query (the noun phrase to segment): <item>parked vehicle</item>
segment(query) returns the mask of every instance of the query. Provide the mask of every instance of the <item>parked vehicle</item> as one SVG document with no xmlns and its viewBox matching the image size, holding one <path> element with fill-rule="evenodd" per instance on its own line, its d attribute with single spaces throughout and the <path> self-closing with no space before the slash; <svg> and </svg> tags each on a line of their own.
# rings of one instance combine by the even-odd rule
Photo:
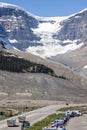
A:
<svg viewBox="0 0 87 130">
<path fill-rule="evenodd" d="M 25 122 L 26 118 L 24 115 L 20 115 L 19 117 L 18 115 L 18 119 L 19 123 L 23 123 L 24 120 Z"/>
<path fill-rule="evenodd" d="M 64 123 L 64 119 L 56 119 L 55 121 L 51 123 L 51 127 L 55 127 L 58 128 L 60 126 L 64 125 L 65 121 Z"/>
<path fill-rule="evenodd" d="M 82 115 L 81 111 L 77 110 L 73 110 L 71 114 L 71 117 L 80 116 Z"/>
<path fill-rule="evenodd" d="M 58 129 L 59 130 L 65 130 L 67 129 L 63 126 L 59 126 Z"/>
<path fill-rule="evenodd" d="M 64 119 L 64 123 L 65 125 L 68 121 L 67 117 L 65 115 Z"/>
<path fill-rule="evenodd" d="M 49 128 L 46 127 L 42 130 L 65 130 L 67 129 L 63 126 L 59 126 L 58 128 L 54 127 L 54 128 L 49 127 Z"/>
<path fill-rule="evenodd" d="M 14 127 L 16 124 L 16 120 L 11 118 L 12 119 L 8 119 L 7 122 L 7 126 L 10 127 Z"/>
<path fill-rule="evenodd" d="M 53 128 L 49 127 L 50 128 L 46 127 L 42 130 L 57 130 L 57 128 Z"/>
<path fill-rule="evenodd" d="M 29 130 L 30 126 L 30 123 L 27 121 L 23 121 L 22 125 L 21 126 L 21 130 Z"/>
<path fill-rule="evenodd" d="M 66 117 L 68 118 L 72 117 L 81 116 L 82 114 L 82 112 L 78 110 L 71 110 L 73 111 L 68 110 L 67 112 L 66 110 Z"/>
</svg>

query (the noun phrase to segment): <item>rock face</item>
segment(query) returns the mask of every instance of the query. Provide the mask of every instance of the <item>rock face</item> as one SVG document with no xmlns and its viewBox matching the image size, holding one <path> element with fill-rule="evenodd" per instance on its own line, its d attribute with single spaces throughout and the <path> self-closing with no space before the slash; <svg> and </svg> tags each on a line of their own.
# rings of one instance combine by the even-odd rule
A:
<svg viewBox="0 0 87 130">
<path fill-rule="evenodd" d="M 82 40 L 87 39 L 87 10 L 85 10 L 81 12 L 76 14 L 75 15 L 70 17 L 66 20 L 62 22 L 61 23 L 62 28 L 61 29 L 58 33 L 58 34 L 55 35 L 57 39 L 62 40 L 63 41 L 68 39 L 74 41 L 72 40 L 77 40 L 84 41 Z"/>
<path fill-rule="evenodd" d="M 22 50 L 29 46 L 31 43 L 31 41 L 38 39 L 33 33 L 31 29 L 33 26 L 33 28 L 37 27 L 38 23 L 38 21 L 33 17 L 27 13 L 23 10 L 20 9 L 20 8 L 12 6 L 11 8 L 9 4 L 9 6 L 3 5 L 4 6 L 0 6 L 0 36 L 2 37 L 3 34 L 3 37 L 8 37 L 9 41 L 11 41 L 11 44 L 12 42 L 15 47 L 15 43 L 17 48 Z"/>
</svg>

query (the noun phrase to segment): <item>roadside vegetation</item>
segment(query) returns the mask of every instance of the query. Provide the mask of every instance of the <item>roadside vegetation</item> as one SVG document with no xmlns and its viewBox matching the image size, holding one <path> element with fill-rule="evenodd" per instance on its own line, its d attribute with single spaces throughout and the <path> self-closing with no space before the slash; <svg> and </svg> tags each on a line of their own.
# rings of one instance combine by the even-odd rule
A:
<svg viewBox="0 0 87 130">
<path fill-rule="evenodd" d="M 59 119 L 64 117 L 66 115 L 64 114 L 63 114 L 59 113 L 61 114 L 56 115 L 58 114 L 53 114 L 48 116 L 44 119 L 43 120 L 36 123 L 32 126 L 28 129 L 30 130 L 42 130 L 42 128 L 43 128 L 50 125 L 50 123 L 56 119 Z"/>
<path fill-rule="evenodd" d="M 40 121 L 36 123 L 28 129 L 31 130 L 42 130 L 42 128 L 49 126 L 51 122 L 55 120 L 55 119 L 59 119 L 64 117 L 66 115 L 63 113 L 62 112 L 64 112 L 68 110 L 80 110 L 84 113 L 82 114 L 87 114 L 87 106 L 85 105 L 83 106 L 81 106 L 69 107 L 70 106 L 56 110 L 61 112 L 62 113 L 57 114 L 53 114 L 47 117 L 41 121 Z"/>
<path fill-rule="evenodd" d="M 0 115 L 0 120 L 6 119 L 10 117 L 12 117 L 23 113 L 35 110 L 42 107 L 38 106 L 23 106 L 25 105 L 21 106 L 23 105 L 19 106 L 20 105 L 16 106 L 14 105 L 12 106 L 4 107 L 0 107 L 0 111 L 3 113 Z"/>
<path fill-rule="evenodd" d="M 83 114 L 87 114 L 87 106 L 85 105 L 81 106 L 68 107 L 62 108 L 57 111 L 59 111 L 64 112 L 68 110 L 78 110 L 82 111 Z"/>
</svg>

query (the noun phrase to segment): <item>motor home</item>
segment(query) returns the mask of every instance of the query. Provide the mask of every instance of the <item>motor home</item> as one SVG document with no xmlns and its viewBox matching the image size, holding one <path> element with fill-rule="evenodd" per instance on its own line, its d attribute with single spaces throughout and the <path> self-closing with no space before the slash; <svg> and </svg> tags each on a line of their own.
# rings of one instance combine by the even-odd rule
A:
<svg viewBox="0 0 87 130">
<path fill-rule="evenodd" d="M 12 119 L 8 119 L 7 122 L 7 126 L 10 127 L 14 127 L 16 124 L 16 120 L 11 118 Z"/>
<path fill-rule="evenodd" d="M 18 119 L 19 123 L 23 123 L 24 120 L 25 122 L 26 118 L 24 115 L 20 115 L 19 117 L 18 115 Z"/>
</svg>

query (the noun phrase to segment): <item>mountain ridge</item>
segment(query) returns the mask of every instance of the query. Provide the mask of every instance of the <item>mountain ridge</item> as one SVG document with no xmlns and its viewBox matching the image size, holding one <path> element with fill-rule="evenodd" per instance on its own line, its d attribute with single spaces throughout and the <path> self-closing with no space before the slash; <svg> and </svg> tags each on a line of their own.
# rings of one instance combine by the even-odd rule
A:
<svg viewBox="0 0 87 130">
<path fill-rule="evenodd" d="M 41 17 L 31 14 L 20 7 L 14 5 L 4 4 L 6 3 L 1 3 L 1 8 L 0 6 L 1 11 L 0 12 L 1 12 L 0 16 L 1 16 L 0 22 L 0 26 L 4 29 L 4 31 L 6 34 L 6 36 L 11 44 L 16 48 L 20 50 L 29 52 L 39 56 L 41 56 L 44 58 L 55 56 L 58 54 L 63 54 L 69 51 L 72 51 L 82 47 L 85 44 L 79 39 L 78 39 L 82 33 L 81 31 L 80 30 L 83 28 L 81 24 L 81 28 L 79 31 L 79 26 L 75 25 L 78 19 L 80 22 L 83 19 L 80 20 L 79 15 L 85 13 L 87 10 L 87 8 L 77 13 L 73 14 L 69 16 L 61 17 Z M 79 34 L 75 32 L 75 26 L 77 26 Z M 84 24 L 86 24 L 84 18 Z M 72 30 L 71 26 L 72 24 L 73 28 Z M 85 33 L 82 35 L 85 36 Z M 3 12 L 2 14 L 2 10 L 3 8 Z M 6 14 L 6 10 L 8 10 L 7 12 Z M 75 21 L 76 19 L 76 22 L 72 22 Z M 5 21 L 7 20 L 8 22 Z M 70 24 L 69 22 L 70 20 Z M 77 36 L 74 36 L 75 35 Z"/>
</svg>

